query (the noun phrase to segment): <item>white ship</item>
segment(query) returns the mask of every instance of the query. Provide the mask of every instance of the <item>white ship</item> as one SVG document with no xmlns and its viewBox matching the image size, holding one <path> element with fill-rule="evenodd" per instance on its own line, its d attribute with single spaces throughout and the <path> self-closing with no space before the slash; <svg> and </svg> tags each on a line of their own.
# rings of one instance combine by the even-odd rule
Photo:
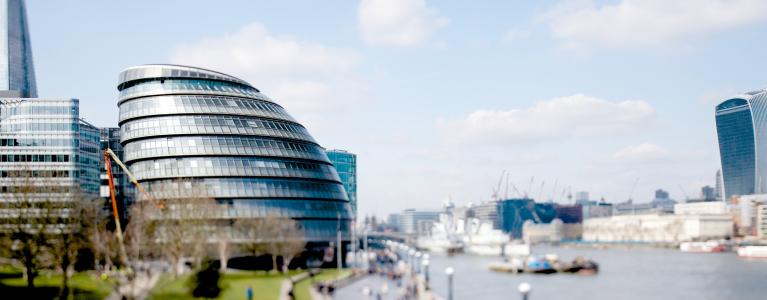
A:
<svg viewBox="0 0 767 300">
<path fill-rule="evenodd" d="M 748 258 L 754 258 L 767 259 L 767 246 L 746 246 L 738 248 L 737 252 L 738 256 Z"/>
<path fill-rule="evenodd" d="M 433 224 L 430 235 L 418 239 L 418 247 L 426 249 L 433 252 L 442 253 L 456 253 L 460 252 L 477 255 L 518 256 L 526 256 L 530 254 L 530 248 L 528 244 L 513 244 L 509 236 L 501 231 L 493 228 L 492 224 L 483 222 L 476 218 L 455 218 L 449 214 L 442 214 L 439 221 Z"/>
</svg>

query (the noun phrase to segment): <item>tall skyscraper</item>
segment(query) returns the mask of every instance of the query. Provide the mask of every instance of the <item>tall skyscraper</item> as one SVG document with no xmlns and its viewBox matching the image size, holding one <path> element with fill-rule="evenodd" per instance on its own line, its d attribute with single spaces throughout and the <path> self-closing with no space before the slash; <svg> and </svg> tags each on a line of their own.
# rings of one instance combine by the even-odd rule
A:
<svg viewBox="0 0 767 300">
<path fill-rule="evenodd" d="M 29 98 L 37 97 L 37 94 L 30 38 L 26 13 L 25 5 L 23 0 L 0 0 L 0 51 L 0 97 Z"/>
<path fill-rule="evenodd" d="M 715 175 L 715 199 L 721 201 L 723 196 L 722 189 L 723 189 L 722 184 L 722 179 L 721 170 L 717 170 L 716 174 Z"/>
<path fill-rule="evenodd" d="M 357 174 L 356 155 L 344 150 L 328 150 L 327 153 L 328 157 L 335 167 L 347 193 L 352 210 L 353 215 L 356 219 L 357 209 Z"/>
<path fill-rule="evenodd" d="M 340 178 L 323 149 L 300 123 L 294 120 L 281 106 L 241 79 L 222 73 L 194 67 L 171 65 L 144 65 L 126 69 L 118 76 L 120 137 L 127 166 L 144 188 L 157 199 L 171 199 L 180 196 L 172 191 L 194 187 L 196 196 L 215 199 L 224 210 L 222 220 L 233 221 L 239 219 L 260 218 L 272 215 L 292 218 L 298 222 L 308 242 L 326 242 L 335 240 L 338 228 L 343 232 L 344 239 L 348 240 L 351 209 Z M 186 179 L 185 186 L 179 187 L 179 179 Z M 136 193 L 137 200 L 141 201 L 141 194 Z"/>
<path fill-rule="evenodd" d="M 767 90 L 761 90 L 738 95 L 722 102 L 715 109 L 715 114 L 725 199 L 729 199 L 735 195 L 743 195 L 760 194 L 765 192 L 767 180 L 767 151 L 756 151 L 767 146 Z"/>
</svg>

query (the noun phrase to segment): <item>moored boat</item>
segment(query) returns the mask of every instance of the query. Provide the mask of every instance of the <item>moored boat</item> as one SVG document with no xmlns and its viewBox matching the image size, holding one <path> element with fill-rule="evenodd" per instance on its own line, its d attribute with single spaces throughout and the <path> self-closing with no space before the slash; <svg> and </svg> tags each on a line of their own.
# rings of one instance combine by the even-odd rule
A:
<svg viewBox="0 0 767 300">
<path fill-rule="evenodd" d="M 685 242 L 681 243 L 679 247 L 680 251 L 684 252 L 697 253 L 718 253 L 726 251 L 725 245 L 720 243 L 716 241 L 708 241 L 704 242 Z"/>
<path fill-rule="evenodd" d="M 746 246 L 738 248 L 737 252 L 738 256 L 746 258 L 752 258 L 767 259 L 767 246 Z"/>
</svg>

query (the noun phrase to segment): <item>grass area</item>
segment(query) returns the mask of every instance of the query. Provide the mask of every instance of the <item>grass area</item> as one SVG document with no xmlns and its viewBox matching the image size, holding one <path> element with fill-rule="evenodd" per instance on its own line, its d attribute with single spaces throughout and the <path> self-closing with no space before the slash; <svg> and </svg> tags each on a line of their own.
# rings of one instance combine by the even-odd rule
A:
<svg viewBox="0 0 767 300">
<path fill-rule="evenodd" d="M 278 299 L 283 280 L 287 279 L 286 275 L 280 273 L 276 274 L 260 271 L 255 272 L 245 272 L 224 274 L 222 281 L 223 292 L 218 299 L 246 299 L 246 291 L 249 286 L 253 288 L 255 300 L 274 300 Z M 193 299 L 188 290 L 187 282 L 192 275 L 186 275 L 173 279 L 166 275 L 160 279 L 155 288 L 150 295 L 149 299 L 169 299 L 174 300 L 189 299 Z M 288 276 L 296 275 L 300 271 L 289 271 Z"/>
<path fill-rule="evenodd" d="M 321 273 L 314 276 L 314 282 L 318 282 L 327 281 L 346 276 L 351 273 L 351 269 L 344 269 L 340 270 L 334 269 L 324 269 Z M 309 291 L 312 283 L 312 279 L 307 279 L 298 283 L 294 288 L 295 300 L 310 300 L 311 298 Z"/>
<path fill-rule="evenodd" d="M 61 283 L 62 278 L 62 274 L 58 274 L 49 272 L 44 272 L 35 278 L 35 290 L 29 291 L 26 287 L 26 281 L 22 276 L 21 270 L 10 266 L 0 266 L 0 298 L 7 299 L 53 299 L 57 297 Z M 101 281 L 95 274 L 85 273 L 75 273 L 70 279 L 70 286 L 74 299 L 102 299 L 109 295 L 111 291 L 111 287 L 109 283 Z"/>
</svg>

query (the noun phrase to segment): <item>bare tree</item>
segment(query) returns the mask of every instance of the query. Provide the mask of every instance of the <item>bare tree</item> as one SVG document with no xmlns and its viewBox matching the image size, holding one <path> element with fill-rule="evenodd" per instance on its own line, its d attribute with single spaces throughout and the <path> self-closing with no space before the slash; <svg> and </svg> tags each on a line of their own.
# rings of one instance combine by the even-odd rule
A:
<svg viewBox="0 0 767 300">
<path fill-rule="evenodd" d="M 2 217 L 5 221 L 3 227 L 5 249 L 11 257 L 19 260 L 24 265 L 24 275 L 27 281 L 27 287 L 34 288 L 34 279 L 37 275 L 38 271 L 48 263 L 49 257 L 47 258 L 51 225 L 52 209 L 52 201 L 42 196 L 50 192 L 60 192 L 63 187 L 51 186 L 42 186 L 32 179 L 32 172 L 28 170 L 18 170 L 9 172 L 9 178 L 13 178 L 14 185 L 8 187 L 7 195 L 11 195 L 9 201 L 2 203 Z"/>
<path fill-rule="evenodd" d="M 278 272 L 277 259 L 278 255 L 283 257 L 283 272 L 287 270 L 287 266 L 293 258 L 304 250 L 305 244 L 303 233 L 299 227 L 297 222 L 289 218 L 285 218 L 270 214 L 264 217 L 248 219 L 241 219 L 236 221 L 234 226 L 236 230 L 244 238 L 240 245 L 243 251 L 255 256 L 266 254 L 270 254 L 272 261 L 272 269 Z"/>
<path fill-rule="evenodd" d="M 48 240 L 51 257 L 57 267 L 61 269 L 62 273 L 62 280 L 59 298 L 64 300 L 69 294 L 69 279 L 72 273 L 72 267 L 77 258 L 77 254 L 79 250 L 87 246 L 89 240 L 84 229 L 90 224 L 85 216 L 90 211 L 86 209 L 87 205 L 86 203 L 94 200 L 88 198 L 78 190 L 74 190 L 71 197 L 55 202 L 46 202 L 47 210 L 51 212 L 51 224 L 49 232 L 51 235 Z"/>
</svg>

